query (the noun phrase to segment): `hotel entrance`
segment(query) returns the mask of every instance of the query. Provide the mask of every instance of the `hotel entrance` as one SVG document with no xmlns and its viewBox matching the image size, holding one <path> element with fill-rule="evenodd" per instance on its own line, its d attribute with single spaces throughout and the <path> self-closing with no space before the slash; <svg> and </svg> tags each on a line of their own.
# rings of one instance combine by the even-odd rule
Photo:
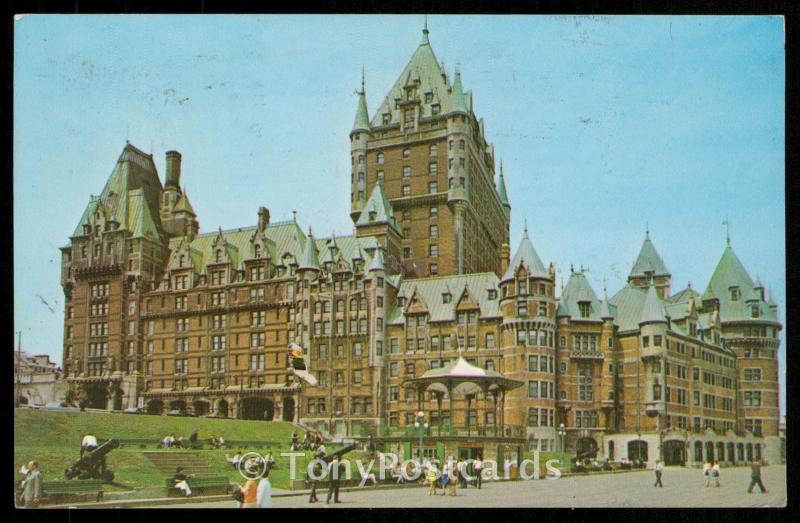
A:
<svg viewBox="0 0 800 523">
<path fill-rule="evenodd" d="M 663 456 L 665 465 L 675 465 L 684 466 L 686 459 L 685 443 L 681 440 L 672 440 L 663 442 Z"/>
</svg>

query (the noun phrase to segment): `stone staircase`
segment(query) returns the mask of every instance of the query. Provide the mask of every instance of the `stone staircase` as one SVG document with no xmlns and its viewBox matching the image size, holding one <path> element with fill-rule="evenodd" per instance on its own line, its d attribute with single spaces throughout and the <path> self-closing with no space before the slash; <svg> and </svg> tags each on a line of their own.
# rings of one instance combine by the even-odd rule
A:
<svg viewBox="0 0 800 523">
<path fill-rule="evenodd" d="M 152 463 L 161 474 L 170 477 L 175 474 L 177 467 L 181 466 L 186 474 L 207 475 L 212 475 L 216 474 L 215 470 L 211 468 L 199 452 L 186 451 L 178 449 L 171 451 L 149 452 L 144 452 L 145 457 Z"/>
</svg>

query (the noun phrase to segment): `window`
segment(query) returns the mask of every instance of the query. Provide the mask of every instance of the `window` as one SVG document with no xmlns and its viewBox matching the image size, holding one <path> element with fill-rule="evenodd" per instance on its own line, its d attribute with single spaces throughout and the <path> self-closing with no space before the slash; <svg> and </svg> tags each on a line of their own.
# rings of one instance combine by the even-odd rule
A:
<svg viewBox="0 0 800 523">
<path fill-rule="evenodd" d="M 528 371 L 533 372 L 537 372 L 538 370 L 538 356 L 536 355 L 529 355 L 528 358 Z"/>
<path fill-rule="evenodd" d="M 642 347 L 649 347 L 649 336 L 643 336 L 642 339 Z"/>
<path fill-rule="evenodd" d="M 383 165 L 385 161 L 385 158 L 384 153 L 377 153 L 377 157 L 376 157 L 378 165 Z M 383 115 L 385 116 L 389 116 L 388 113 L 387 115 Z"/>
<path fill-rule="evenodd" d="M 528 314 L 527 302 L 525 301 L 519 301 L 517 304 L 517 316 L 527 316 Z"/>
<path fill-rule="evenodd" d="M 429 256 L 432 257 L 437 257 L 438 255 L 438 245 L 434 244 L 430 244 L 432 245 L 429 245 Z"/>
<path fill-rule="evenodd" d="M 733 301 L 738 301 L 741 295 L 739 287 L 732 287 L 728 290 L 730 290 L 730 294 L 732 302 Z"/>
<path fill-rule="evenodd" d="M 486 333 L 485 336 L 485 347 L 488 348 L 494 348 L 495 346 L 495 340 L 494 333 Z"/>
<path fill-rule="evenodd" d="M 588 318 L 590 314 L 590 303 L 588 302 L 578 302 L 581 319 L 582 318 Z"/>
<path fill-rule="evenodd" d="M 441 109 L 440 104 L 433 104 L 431 107 L 431 114 L 433 115 L 437 115 L 439 114 Z"/>
<path fill-rule="evenodd" d="M 749 407 L 757 407 L 762 405 L 761 396 L 761 391 L 744 391 L 744 406 Z"/>
<path fill-rule="evenodd" d="M 403 185 L 402 188 L 402 196 L 410 196 L 411 194 L 411 187 L 408 185 Z"/>
<path fill-rule="evenodd" d="M 402 157 L 405 159 L 410 158 L 411 152 L 411 150 L 407 148 L 405 149 L 404 149 L 402 153 Z"/>
<path fill-rule="evenodd" d="M 410 166 L 404 166 L 402 171 L 403 177 L 411 177 L 412 174 Z"/>
<path fill-rule="evenodd" d="M 760 382 L 762 378 L 761 369 L 759 368 L 744 368 L 744 381 Z"/>
<path fill-rule="evenodd" d="M 433 162 L 429 163 L 429 174 L 432 175 L 437 175 L 438 173 L 438 165 L 436 162 Z"/>
<path fill-rule="evenodd" d="M 432 194 L 438 192 L 438 184 L 436 181 L 432 181 L 428 183 L 429 187 L 429 193 Z"/>
<path fill-rule="evenodd" d="M 431 263 L 429 267 L 429 272 L 431 275 L 435 275 L 438 274 L 438 264 L 434 263 Z"/>
<path fill-rule="evenodd" d="M 432 156 L 437 156 L 438 154 L 438 146 L 436 145 L 430 145 L 429 150 L 429 155 Z"/>
</svg>

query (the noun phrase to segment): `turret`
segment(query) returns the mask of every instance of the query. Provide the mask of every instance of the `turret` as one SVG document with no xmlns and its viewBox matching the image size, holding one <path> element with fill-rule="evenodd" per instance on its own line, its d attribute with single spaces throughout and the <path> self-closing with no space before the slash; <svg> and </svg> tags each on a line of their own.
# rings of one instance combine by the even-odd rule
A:
<svg viewBox="0 0 800 523">
<path fill-rule="evenodd" d="M 362 80 L 361 89 L 358 93 L 359 98 L 353 128 L 350 133 L 351 149 L 351 165 L 352 169 L 351 180 L 351 217 L 354 222 L 358 220 L 365 201 L 366 193 L 366 182 L 367 170 L 366 165 L 367 144 L 370 137 L 371 130 L 366 99 L 364 74 L 362 69 Z"/>
<path fill-rule="evenodd" d="M 671 275 L 658 252 L 655 248 L 649 236 L 649 227 L 646 231 L 646 236 L 636 260 L 628 277 L 628 282 L 632 285 L 642 289 L 646 289 L 652 285 L 655 285 L 658 295 L 663 299 L 669 298 L 671 282 Z"/>
</svg>

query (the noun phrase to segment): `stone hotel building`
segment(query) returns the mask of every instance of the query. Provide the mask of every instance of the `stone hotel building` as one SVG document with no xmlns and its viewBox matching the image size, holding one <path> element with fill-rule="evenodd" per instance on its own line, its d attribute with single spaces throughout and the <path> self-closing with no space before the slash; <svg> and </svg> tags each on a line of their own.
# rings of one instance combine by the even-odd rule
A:
<svg viewBox="0 0 800 523">
<path fill-rule="evenodd" d="M 418 442 L 417 412 L 425 413 L 424 452 L 491 457 L 517 455 L 524 449 L 576 452 L 613 460 L 639 458 L 691 465 L 710 458 L 729 464 L 760 456 L 778 462 L 778 350 L 781 330 L 776 307 L 760 281 L 751 278 L 728 243 L 706 289 L 672 289 L 671 274 L 647 233 L 625 287 L 611 296 L 594 290 L 582 270 L 570 269 L 565 286 L 558 288 L 554 263 L 543 263 L 527 229 L 513 247 L 509 234 L 511 207 L 501 164 L 457 68 L 451 77 L 435 56 L 425 29 L 419 46 L 376 111 L 370 116 L 363 82 L 350 135 L 352 236 L 320 237 L 294 221 L 272 222 L 267 207 L 257 210 L 256 225 L 200 233 L 198 218 L 181 186 L 181 154 L 167 152 L 163 185 L 152 156 L 127 143 L 100 194 L 92 197 L 62 253 L 62 283 L 65 295 L 63 372 L 72 388 L 84 388 L 92 407 L 118 410 L 138 406 L 155 415 L 175 410 L 197 415 L 293 421 L 334 436 L 373 436 L 408 453 Z M 316 387 L 296 378 L 288 367 L 287 344 L 297 340 L 306 350 Z"/>
</svg>

